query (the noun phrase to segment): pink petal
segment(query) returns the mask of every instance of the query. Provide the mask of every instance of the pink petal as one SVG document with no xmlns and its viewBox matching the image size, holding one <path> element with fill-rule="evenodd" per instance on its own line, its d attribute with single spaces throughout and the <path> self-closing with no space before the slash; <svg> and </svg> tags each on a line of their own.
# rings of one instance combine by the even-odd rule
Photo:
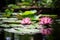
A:
<svg viewBox="0 0 60 40">
<path fill-rule="evenodd" d="M 25 24 L 25 22 L 23 21 L 21 21 L 21 24 Z"/>
</svg>

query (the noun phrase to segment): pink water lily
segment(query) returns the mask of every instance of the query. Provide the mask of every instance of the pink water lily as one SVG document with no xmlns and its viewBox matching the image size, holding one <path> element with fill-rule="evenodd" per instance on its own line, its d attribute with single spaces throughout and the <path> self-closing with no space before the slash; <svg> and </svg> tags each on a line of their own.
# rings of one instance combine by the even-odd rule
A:
<svg viewBox="0 0 60 40">
<path fill-rule="evenodd" d="M 47 29 L 42 29 L 40 30 L 43 36 L 44 35 L 50 35 L 52 32 L 52 28 L 45 28 Z"/>
<path fill-rule="evenodd" d="M 21 22 L 21 24 L 31 24 L 32 23 L 30 18 L 26 17 L 28 18 L 24 18 Z"/>
<path fill-rule="evenodd" d="M 40 17 L 39 24 L 50 24 L 54 21 L 49 17 L 42 17 L 41 19 Z"/>
</svg>

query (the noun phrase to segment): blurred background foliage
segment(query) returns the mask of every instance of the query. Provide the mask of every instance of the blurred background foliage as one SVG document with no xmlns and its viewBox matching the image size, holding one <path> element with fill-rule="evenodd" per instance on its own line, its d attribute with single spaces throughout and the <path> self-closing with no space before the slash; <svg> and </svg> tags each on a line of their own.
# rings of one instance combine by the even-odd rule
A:
<svg viewBox="0 0 60 40">
<path fill-rule="evenodd" d="M 10 4 L 14 4 L 21 3 L 25 5 L 28 5 L 26 4 L 31 5 L 35 5 L 40 7 L 41 5 L 41 7 L 52 8 L 60 8 L 60 7 L 59 3 L 60 5 L 60 0 L 0 0 L 0 7 L 5 7 Z"/>
</svg>

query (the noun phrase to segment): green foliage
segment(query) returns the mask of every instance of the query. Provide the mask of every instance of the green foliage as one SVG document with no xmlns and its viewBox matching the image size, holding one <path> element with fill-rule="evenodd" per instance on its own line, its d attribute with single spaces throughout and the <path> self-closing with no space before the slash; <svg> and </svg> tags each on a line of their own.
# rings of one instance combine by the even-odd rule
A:
<svg viewBox="0 0 60 40">
<path fill-rule="evenodd" d="M 22 2 L 22 6 L 23 5 L 27 6 L 31 4 L 28 2 Z"/>
<path fill-rule="evenodd" d="M 14 4 L 9 4 L 8 7 L 11 8 L 16 9 L 21 7 Z"/>
<path fill-rule="evenodd" d="M 2 15 L 5 17 L 10 17 L 13 12 L 13 9 L 6 9 L 4 14 Z"/>
<path fill-rule="evenodd" d="M 40 15 L 43 16 L 48 16 L 54 19 L 57 18 L 57 15 L 53 15 L 45 14 Z"/>
<path fill-rule="evenodd" d="M 49 8 L 53 6 L 53 0 L 42 0 L 41 3 L 42 7 L 44 7 Z"/>
<path fill-rule="evenodd" d="M 26 11 L 21 15 L 32 15 L 35 14 L 31 11 Z"/>
<path fill-rule="evenodd" d="M 31 0 L 22 0 L 22 2 L 27 2 L 31 3 L 33 1 Z"/>
<path fill-rule="evenodd" d="M 7 9 L 6 8 L 5 13 L 12 13 L 13 11 L 13 9 Z"/>
<path fill-rule="evenodd" d="M 38 11 L 32 11 L 34 10 L 30 11 L 26 11 L 22 14 L 20 15 L 25 18 L 26 17 L 28 17 L 32 19 L 32 20 L 35 19 L 35 13 Z"/>
</svg>

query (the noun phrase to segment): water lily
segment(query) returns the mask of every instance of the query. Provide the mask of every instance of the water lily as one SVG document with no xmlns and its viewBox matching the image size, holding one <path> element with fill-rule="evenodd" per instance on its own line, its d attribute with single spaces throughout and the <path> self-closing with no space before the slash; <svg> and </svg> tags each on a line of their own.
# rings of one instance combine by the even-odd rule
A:
<svg viewBox="0 0 60 40">
<path fill-rule="evenodd" d="M 24 18 L 21 22 L 21 24 L 31 24 L 32 23 L 30 18 L 26 17 L 28 18 Z"/>
<path fill-rule="evenodd" d="M 52 24 L 53 21 L 52 18 L 48 17 L 42 17 L 41 19 L 40 17 L 39 24 Z"/>
</svg>

